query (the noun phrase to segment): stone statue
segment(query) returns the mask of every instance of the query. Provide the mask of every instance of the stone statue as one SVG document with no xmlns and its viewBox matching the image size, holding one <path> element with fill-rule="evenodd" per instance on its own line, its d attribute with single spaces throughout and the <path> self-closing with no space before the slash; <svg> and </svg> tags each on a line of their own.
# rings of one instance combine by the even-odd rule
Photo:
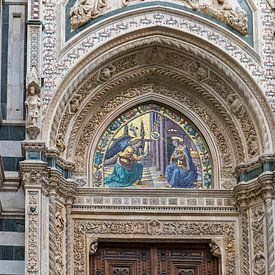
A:
<svg viewBox="0 0 275 275">
<path fill-rule="evenodd" d="M 107 0 L 77 0 L 74 6 L 70 9 L 71 25 L 72 29 L 78 28 L 79 27 L 91 19 L 95 18 L 101 15 L 106 7 Z"/>
<path fill-rule="evenodd" d="M 29 83 L 27 86 L 27 97 L 25 103 L 25 104 L 27 111 L 26 128 L 27 132 L 29 135 L 30 139 L 35 139 L 40 131 L 40 110 L 42 103 L 40 96 L 40 89 L 36 68 L 34 67 L 33 66 L 27 79 Z"/>
<path fill-rule="evenodd" d="M 40 109 L 41 105 L 41 100 L 38 93 L 39 93 L 34 85 L 30 85 L 28 91 L 28 95 L 25 102 L 27 109 L 27 125 L 30 126 L 38 126 L 39 114 Z"/>
</svg>

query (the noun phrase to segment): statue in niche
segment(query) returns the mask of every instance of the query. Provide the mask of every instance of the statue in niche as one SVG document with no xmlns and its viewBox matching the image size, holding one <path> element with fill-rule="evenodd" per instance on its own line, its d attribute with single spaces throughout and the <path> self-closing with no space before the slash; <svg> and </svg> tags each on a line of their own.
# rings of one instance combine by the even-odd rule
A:
<svg viewBox="0 0 275 275">
<path fill-rule="evenodd" d="M 32 126 L 37 126 L 38 124 L 39 116 L 39 112 L 41 104 L 41 100 L 39 96 L 39 91 L 34 85 L 30 85 L 28 89 L 28 94 L 27 98 L 25 102 L 28 111 L 27 124 L 27 125 Z"/>
<path fill-rule="evenodd" d="M 105 9 L 106 7 L 107 0 L 77 0 L 74 6 L 70 9 L 71 25 L 72 29 L 78 28 L 79 27 L 91 19 L 95 18 L 101 15 Z"/>
<path fill-rule="evenodd" d="M 35 67 L 33 66 L 29 75 L 28 80 L 29 83 L 27 87 L 27 97 L 25 103 L 25 104 L 27 111 L 27 117 L 26 122 L 27 126 L 26 128 L 27 132 L 29 135 L 30 139 L 35 139 L 40 131 L 39 118 L 40 120 L 40 109 L 42 104 L 40 96 L 40 88 L 38 82 L 37 72 Z"/>
</svg>

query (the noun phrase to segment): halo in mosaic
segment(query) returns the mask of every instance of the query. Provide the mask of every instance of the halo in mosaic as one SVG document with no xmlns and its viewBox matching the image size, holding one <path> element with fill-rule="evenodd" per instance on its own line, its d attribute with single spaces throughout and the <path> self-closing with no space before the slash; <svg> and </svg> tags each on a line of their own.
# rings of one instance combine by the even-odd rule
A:
<svg viewBox="0 0 275 275">
<path fill-rule="evenodd" d="M 212 162 L 210 153 L 207 144 L 198 129 L 183 115 L 169 108 L 152 103 L 142 105 L 138 106 L 122 114 L 113 121 L 104 132 L 97 145 L 92 164 L 93 177 L 95 180 L 95 186 L 116 187 L 145 188 L 197 188 L 199 189 L 212 187 Z"/>
</svg>

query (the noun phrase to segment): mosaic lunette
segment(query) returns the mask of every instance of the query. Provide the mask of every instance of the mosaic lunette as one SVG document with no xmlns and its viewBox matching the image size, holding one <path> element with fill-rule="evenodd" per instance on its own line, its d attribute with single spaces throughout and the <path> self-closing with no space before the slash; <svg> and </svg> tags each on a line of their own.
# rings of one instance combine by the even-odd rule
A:
<svg viewBox="0 0 275 275">
<path fill-rule="evenodd" d="M 203 138 L 195 126 L 182 115 L 166 107 L 153 104 L 146 104 L 132 109 L 120 116 L 111 123 L 102 136 L 99 142 L 94 156 L 93 169 L 93 177 L 95 181 L 95 186 L 122 187 L 147 188 L 212 188 L 212 162 L 208 148 Z"/>
</svg>

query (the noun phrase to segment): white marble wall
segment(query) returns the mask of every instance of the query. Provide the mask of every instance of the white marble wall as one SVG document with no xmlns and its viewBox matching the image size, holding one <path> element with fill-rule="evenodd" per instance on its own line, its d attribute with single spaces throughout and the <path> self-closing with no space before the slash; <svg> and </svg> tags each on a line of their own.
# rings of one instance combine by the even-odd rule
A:
<svg viewBox="0 0 275 275">
<path fill-rule="evenodd" d="M 14 141 L 0 140 L 0 155 L 3 156 L 16 157 L 20 157 L 22 156 L 21 147 L 21 141 Z"/>
<path fill-rule="evenodd" d="M 24 48 L 25 26 L 25 6 L 17 5 L 10 5 L 9 10 L 9 30 L 8 43 L 9 47 L 8 52 L 8 68 L 7 91 L 7 120 L 22 120 L 24 111 Z"/>
</svg>

